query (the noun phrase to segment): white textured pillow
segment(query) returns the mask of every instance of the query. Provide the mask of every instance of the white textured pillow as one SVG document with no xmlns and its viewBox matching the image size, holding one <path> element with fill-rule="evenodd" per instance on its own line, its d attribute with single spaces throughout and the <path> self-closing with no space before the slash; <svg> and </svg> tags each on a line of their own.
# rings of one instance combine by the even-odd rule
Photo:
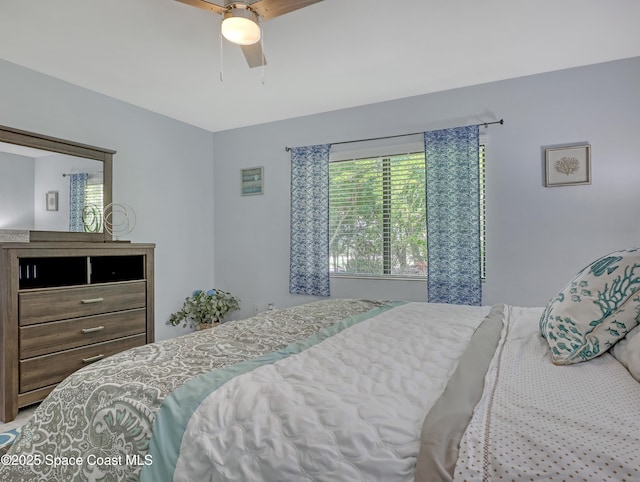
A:
<svg viewBox="0 0 640 482">
<path fill-rule="evenodd" d="M 615 252 L 596 260 L 584 269 L 555 297 L 549 303 L 544 311 L 540 321 L 540 332 L 547 340 L 551 349 L 553 363 L 563 365 L 589 360 L 605 352 L 640 323 L 640 253 L 640 249 L 633 248 Z"/>
<path fill-rule="evenodd" d="M 626 367 L 631 374 L 636 380 L 640 381 L 640 326 L 633 329 L 622 339 L 615 344 L 611 350 L 611 354 L 622 364 Z"/>
</svg>

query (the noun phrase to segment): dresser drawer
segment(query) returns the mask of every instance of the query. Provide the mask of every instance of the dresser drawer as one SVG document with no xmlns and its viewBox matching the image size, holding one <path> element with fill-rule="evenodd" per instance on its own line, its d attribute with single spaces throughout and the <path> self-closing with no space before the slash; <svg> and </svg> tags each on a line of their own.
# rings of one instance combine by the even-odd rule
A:
<svg viewBox="0 0 640 482">
<path fill-rule="evenodd" d="M 21 326 L 60 320 L 137 308 L 146 307 L 146 281 L 138 281 L 129 283 L 119 283 L 67 288 L 26 291 L 19 293 L 19 322 Z"/>
<path fill-rule="evenodd" d="M 47 323 L 20 327 L 19 331 L 20 349 L 20 359 L 25 359 L 91 344 L 146 332 L 146 310 L 142 308 L 138 309 Z"/>
<path fill-rule="evenodd" d="M 20 391 L 22 393 L 58 383 L 75 371 L 93 362 L 111 355 L 146 343 L 146 337 L 143 333 L 142 334 L 64 351 L 19 361 L 19 371 Z"/>
</svg>

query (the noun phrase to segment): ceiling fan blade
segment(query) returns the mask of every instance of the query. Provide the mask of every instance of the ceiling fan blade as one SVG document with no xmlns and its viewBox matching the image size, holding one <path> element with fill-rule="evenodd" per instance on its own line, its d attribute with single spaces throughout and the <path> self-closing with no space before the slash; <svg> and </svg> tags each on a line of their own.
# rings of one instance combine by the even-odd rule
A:
<svg viewBox="0 0 640 482">
<path fill-rule="evenodd" d="M 176 0 L 176 1 L 189 5 L 216 13 L 221 15 L 225 13 L 226 8 L 209 2 L 204 0 Z"/>
<path fill-rule="evenodd" d="M 257 2 L 250 4 L 251 9 L 255 11 L 260 16 L 265 20 L 271 19 L 299 9 L 322 1 L 323 0 L 258 0 Z"/>
<path fill-rule="evenodd" d="M 250 68 L 258 67 L 267 64 L 264 54 L 261 43 L 257 41 L 257 43 L 249 45 L 241 46 L 243 52 L 248 64 Z"/>
</svg>

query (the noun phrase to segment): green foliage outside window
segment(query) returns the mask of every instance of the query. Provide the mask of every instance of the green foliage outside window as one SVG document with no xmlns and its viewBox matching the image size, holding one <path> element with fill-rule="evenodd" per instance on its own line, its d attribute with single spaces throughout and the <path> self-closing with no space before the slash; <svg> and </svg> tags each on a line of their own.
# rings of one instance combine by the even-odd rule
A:
<svg viewBox="0 0 640 482">
<path fill-rule="evenodd" d="M 330 272 L 347 274 L 421 276 L 426 275 L 427 244 L 426 227 L 425 166 L 423 153 L 335 162 L 330 163 Z"/>
</svg>

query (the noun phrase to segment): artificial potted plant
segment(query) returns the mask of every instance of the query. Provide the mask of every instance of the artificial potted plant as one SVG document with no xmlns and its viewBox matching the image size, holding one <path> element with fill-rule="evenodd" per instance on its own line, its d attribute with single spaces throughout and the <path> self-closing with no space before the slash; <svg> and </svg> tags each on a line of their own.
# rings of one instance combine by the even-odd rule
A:
<svg viewBox="0 0 640 482">
<path fill-rule="evenodd" d="M 229 311 L 239 310 L 239 299 L 227 292 L 221 290 L 211 289 L 207 291 L 199 290 L 195 290 L 191 296 L 186 298 L 181 309 L 171 315 L 167 323 L 176 326 L 183 322 L 183 327 L 187 326 L 188 321 L 193 329 L 199 330 L 212 327 L 214 323 L 220 322 Z"/>
</svg>

